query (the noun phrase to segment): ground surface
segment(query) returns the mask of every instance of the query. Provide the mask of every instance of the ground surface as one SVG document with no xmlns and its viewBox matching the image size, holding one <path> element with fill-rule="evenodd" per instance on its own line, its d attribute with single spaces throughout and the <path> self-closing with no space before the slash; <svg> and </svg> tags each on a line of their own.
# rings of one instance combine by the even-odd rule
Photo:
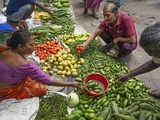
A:
<svg viewBox="0 0 160 120">
<path fill-rule="evenodd" d="M 123 4 L 121 7 L 120 11 L 124 12 L 130 15 L 134 21 L 135 23 L 136 29 L 138 34 L 138 38 L 139 38 L 141 33 L 145 27 L 153 22 L 159 21 L 157 20 L 160 19 L 160 13 L 159 15 L 160 7 L 160 1 L 158 0 L 123 0 Z M 77 23 L 83 27 L 87 32 L 93 33 L 99 22 L 103 20 L 102 11 L 102 10 L 105 0 L 103 0 L 99 13 L 100 13 L 100 19 L 98 20 L 94 19 L 91 15 L 83 15 L 83 0 L 77 1 L 79 0 L 71 0 L 71 2 Z M 133 69 L 147 61 L 151 59 L 143 50 L 139 45 L 138 48 L 129 56 L 122 61 L 126 61 L 128 65 L 131 69 Z M 160 68 L 149 73 L 137 76 L 140 80 L 144 81 L 146 84 L 151 86 L 151 89 L 159 89 L 160 92 L 160 80 L 159 76 L 160 72 Z"/>
</svg>

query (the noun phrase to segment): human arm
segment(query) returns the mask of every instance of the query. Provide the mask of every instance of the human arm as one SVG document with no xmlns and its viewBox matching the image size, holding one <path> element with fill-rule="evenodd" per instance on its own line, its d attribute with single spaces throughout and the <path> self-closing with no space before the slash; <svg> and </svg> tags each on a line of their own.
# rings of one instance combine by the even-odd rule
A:
<svg viewBox="0 0 160 120">
<path fill-rule="evenodd" d="M 51 16 L 55 16 L 55 14 L 53 13 L 48 9 L 44 7 L 44 6 L 37 2 L 35 2 L 34 5 L 35 5 L 46 12 L 48 12 Z"/>
<path fill-rule="evenodd" d="M 147 62 L 135 69 L 128 73 L 121 76 L 116 79 L 119 81 L 127 81 L 128 79 L 133 77 L 137 75 L 143 74 L 151 71 L 159 67 L 160 65 L 160 64 L 157 64 L 155 63 L 151 60 Z"/>
<path fill-rule="evenodd" d="M 93 33 L 82 45 L 84 50 L 88 45 L 88 44 L 92 42 L 99 34 L 100 36 L 100 32 L 101 34 L 103 30 L 98 28 L 97 28 L 95 32 L 96 33 Z"/>
<path fill-rule="evenodd" d="M 77 82 L 63 82 L 52 80 L 51 82 L 46 85 L 55 86 L 70 86 L 74 87 L 81 88 L 81 83 Z"/>
<path fill-rule="evenodd" d="M 136 37 L 134 36 L 130 36 L 132 37 L 120 37 L 113 39 L 113 42 L 116 44 L 120 42 L 125 42 L 132 43 L 136 43 Z"/>
<path fill-rule="evenodd" d="M 50 76 L 42 71 L 38 66 L 31 62 L 29 62 L 25 67 L 23 70 L 24 73 L 25 71 L 26 75 L 27 76 L 28 76 L 33 80 L 39 81 L 40 82 L 44 84 L 56 86 L 66 86 L 79 87 L 80 89 L 81 85 L 79 82 L 60 82 L 53 79 L 53 81 Z"/>
</svg>

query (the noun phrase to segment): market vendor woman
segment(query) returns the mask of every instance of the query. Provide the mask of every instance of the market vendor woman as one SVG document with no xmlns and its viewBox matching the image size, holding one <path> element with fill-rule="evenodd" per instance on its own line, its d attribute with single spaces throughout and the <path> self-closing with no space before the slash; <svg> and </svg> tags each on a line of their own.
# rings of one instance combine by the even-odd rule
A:
<svg viewBox="0 0 160 120">
<path fill-rule="evenodd" d="M 141 37 L 139 42 L 141 46 L 148 55 L 152 57 L 152 60 L 150 60 L 137 68 L 126 74 L 122 75 L 118 78 L 117 79 L 117 80 L 122 81 L 126 81 L 131 78 L 137 75 L 143 74 L 149 72 L 158 68 L 159 66 L 160 68 L 160 22 L 158 22 L 148 27 L 142 32 Z M 155 90 L 150 92 L 150 95 L 157 97 L 159 97 L 160 99 L 160 90 Z"/>
<path fill-rule="evenodd" d="M 9 0 L 9 2 L 7 8 L 7 18 L 8 22 L 13 22 L 11 23 L 18 22 L 20 20 L 24 20 L 31 17 L 31 15 L 35 7 L 36 6 L 52 15 L 54 15 L 54 14 L 50 12 L 47 8 L 44 7 L 35 0 Z"/>
<path fill-rule="evenodd" d="M 28 31 L 24 30 L 20 30 L 15 32 L 14 32 L 11 38 L 7 42 L 8 48 L 9 46 L 8 50 L 7 50 L 0 52 L 0 76 L 1 74 L 0 83 L 0 101 L 5 99 L 14 98 L 19 99 L 42 96 L 46 94 L 46 89 L 44 86 L 45 84 L 49 85 L 58 86 L 65 86 L 80 87 L 81 85 L 80 83 L 76 82 L 60 82 L 53 80 L 36 65 L 33 63 L 26 60 L 25 56 L 30 54 L 33 52 L 34 48 L 34 41 L 31 35 Z"/>
<path fill-rule="evenodd" d="M 134 24 L 131 18 L 127 15 L 118 11 L 118 7 L 119 8 L 115 3 L 110 2 L 105 5 L 104 6 L 103 13 L 104 19 L 96 30 L 94 34 L 91 35 L 87 41 L 82 44 L 83 49 L 85 49 L 90 42 L 92 41 L 99 35 L 107 45 L 103 47 L 103 52 L 107 52 L 106 51 L 108 48 L 109 43 L 113 42 L 115 44 L 113 48 L 117 51 L 115 54 L 117 54 L 116 56 L 113 55 L 114 57 L 119 56 L 125 56 L 129 54 L 134 50 L 136 49 L 137 45 L 137 36 Z M 118 52 L 118 54 L 117 53 Z"/>
</svg>

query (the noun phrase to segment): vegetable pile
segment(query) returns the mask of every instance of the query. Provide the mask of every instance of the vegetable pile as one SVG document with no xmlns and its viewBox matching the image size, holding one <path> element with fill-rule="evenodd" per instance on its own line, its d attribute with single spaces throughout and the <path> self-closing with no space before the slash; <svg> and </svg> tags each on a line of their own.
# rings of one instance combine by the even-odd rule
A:
<svg viewBox="0 0 160 120">
<path fill-rule="evenodd" d="M 67 111 L 67 107 L 65 97 L 62 96 L 57 94 L 53 95 L 49 94 L 49 95 L 46 96 L 48 97 L 44 96 L 45 97 L 41 98 L 38 112 L 36 117 L 35 120 L 66 120 L 65 116 L 68 112 Z"/>
<path fill-rule="evenodd" d="M 75 94 L 72 94 L 67 97 L 67 103 L 59 97 L 55 96 L 57 100 L 51 97 L 50 96 L 45 103 L 43 99 L 41 100 L 39 112 L 36 119 L 39 120 L 79 120 L 160 120 L 159 114 L 160 110 L 160 106 L 155 103 L 148 95 L 148 87 L 144 85 L 144 83 L 135 78 L 133 78 L 126 82 L 122 83 L 115 80 L 118 76 L 125 73 L 130 71 L 126 65 L 113 58 L 106 55 L 101 52 L 101 47 L 97 40 L 98 38 L 94 41 L 83 51 L 79 54 L 76 54 L 76 49 L 77 45 L 81 45 L 90 35 L 89 33 L 77 34 L 73 34 L 74 30 L 74 23 L 72 19 L 72 16 L 69 12 L 71 11 L 67 8 L 70 6 L 68 0 L 55 0 L 52 4 L 55 8 L 51 10 L 57 15 L 55 16 L 45 16 L 41 17 L 41 20 L 46 23 L 49 21 L 50 25 L 45 25 L 31 29 L 31 32 L 34 33 L 35 42 L 37 43 L 35 50 L 36 55 L 41 58 L 41 67 L 43 71 L 51 75 L 57 74 L 60 75 L 70 76 L 70 75 L 74 76 L 76 81 L 83 83 L 84 78 L 91 73 L 99 73 L 103 75 L 108 79 L 109 83 L 109 87 L 107 92 L 103 96 L 97 97 L 92 96 L 88 94 L 84 91 L 78 89 L 74 89 Z M 91 80 L 88 82 L 87 86 L 90 91 L 97 93 L 105 91 L 98 83 Z M 70 51 L 63 48 L 60 44 L 53 41 L 56 37 L 58 38 L 70 47 Z M 69 116 L 66 110 L 66 103 L 70 106 L 75 108 Z M 52 103 L 55 107 L 53 109 Z"/>
<path fill-rule="evenodd" d="M 81 79 L 82 83 L 84 79 L 88 74 L 93 73 L 98 73 L 102 74 L 108 79 L 109 83 L 109 88 L 107 92 L 102 96 L 98 97 L 94 97 L 89 95 L 85 92 L 83 92 L 79 90 L 75 90 L 78 94 L 80 98 L 80 103 L 76 108 L 75 106 L 75 110 L 77 110 L 81 113 L 79 117 L 76 116 L 74 112 L 70 115 L 69 116 L 69 120 L 73 120 L 72 119 L 73 116 L 77 117 L 73 119 L 74 120 L 80 120 L 78 119 L 87 120 L 94 120 L 93 118 L 97 118 L 96 120 L 103 120 L 100 113 L 104 111 L 105 107 L 109 107 L 110 109 L 110 103 L 114 102 L 119 107 L 128 111 L 126 108 L 131 105 L 139 98 L 143 99 L 148 98 L 152 101 L 151 107 L 152 106 L 156 106 L 155 102 L 149 98 L 148 92 L 148 87 L 144 85 L 144 83 L 140 81 L 135 78 L 133 78 L 126 82 L 122 83 L 114 80 L 116 77 L 129 71 L 125 64 L 121 63 L 114 59 L 101 53 L 100 50 L 101 48 L 97 41 L 93 41 L 78 57 L 83 57 L 85 60 L 85 64 L 82 65 L 78 72 L 79 74 L 78 78 L 76 80 L 80 81 Z M 75 53 L 75 47 L 82 42 L 78 41 L 71 45 L 70 45 L 72 53 Z M 115 115 L 110 114 L 113 116 L 113 120 L 118 120 L 120 119 L 115 117 L 119 115 Z M 153 108 L 157 111 L 159 110 L 159 107 L 157 107 Z M 154 113 L 156 111 L 150 111 Z M 137 119 L 135 118 L 135 120 L 139 120 Z M 68 119 L 68 115 L 67 118 L 65 119 Z"/>
<path fill-rule="evenodd" d="M 103 86 L 101 86 L 99 82 L 94 80 L 89 80 L 87 83 L 87 89 L 91 92 L 96 93 L 100 93 L 104 92 L 104 90 Z"/>
<path fill-rule="evenodd" d="M 57 54 L 59 50 L 63 49 L 63 47 L 64 46 L 60 45 L 61 44 L 57 41 L 54 40 L 49 42 L 44 42 L 41 44 L 35 44 L 35 55 L 39 57 L 41 59 L 45 59 L 51 55 L 52 54 Z"/>
<path fill-rule="evenodd" d="M 70 75 L 74 76 L 78 76 L 77 69 L 81 67 L 81 65 L 85 62 L 83 58 L 78 59 L 76 58 L 66 50 L 60 50 L 57 54 L 53 55 L 52 55 L 46 59 L 40 61 L 42 70 L 47 73 L 51 75 L 55 74 L 62 75 L 70 76 Z"/>
</svg>

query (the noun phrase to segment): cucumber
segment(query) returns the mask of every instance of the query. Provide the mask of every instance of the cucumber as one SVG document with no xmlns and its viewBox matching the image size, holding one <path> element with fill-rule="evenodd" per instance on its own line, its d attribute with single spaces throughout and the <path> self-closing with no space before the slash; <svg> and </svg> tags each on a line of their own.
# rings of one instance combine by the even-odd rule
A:
<svg viewBox="0 0 160 120">
<path fill-rule="evenodd" d="M 110 108 L 106 107 L 105 107 L 100 116 L 102 116 L 105 120 L 107 116 L 108 116 Z"/>
<path fill-rule="evenodd" d="M 137 106 L 136 104 L 134 107 L 128 110 L 129 113 L 136 112 L 139 108 L 138 104 Z"/>
<path fill-rule="evenodd" d="M 151 111 L 155 111 L 154 107 L 151 105 L 147 103 L 141 103 L 140 106 L 141 109 L 150 110 Z"/>
<path fill-rule="evenodd" d="M 137 120 L 132 116 L 126 115 L 115 113 L 114 116 L 118 117 L 124 120 Z"/>
<path fill-rule="evenodd" d="M 118 111 L 118 107 L 116 103 L 115 102 L 115 101 L 110 102 L 112 103 L 112 108 L 114 113 L 120 113 Z"/>
</svg>

